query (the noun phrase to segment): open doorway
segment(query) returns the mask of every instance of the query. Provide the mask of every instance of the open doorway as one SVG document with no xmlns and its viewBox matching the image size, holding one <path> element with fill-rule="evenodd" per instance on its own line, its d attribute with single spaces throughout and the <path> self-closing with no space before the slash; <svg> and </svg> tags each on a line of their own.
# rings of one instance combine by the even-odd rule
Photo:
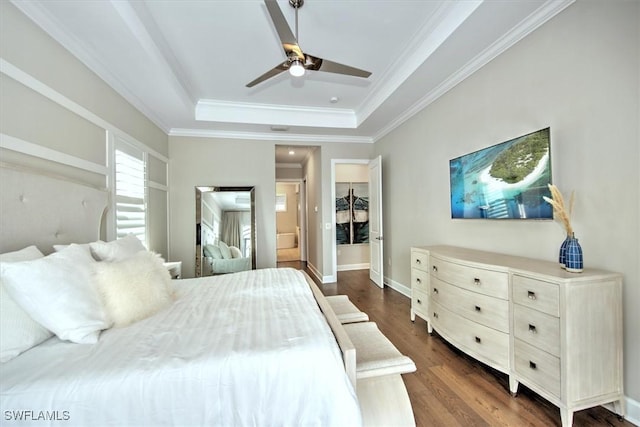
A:
<svg viewBox="0 0 640 427">
<path fill-rule="evenodd" d="M 276 184 L 276 231 L 277 262 L 292 262 L 301 260 L 300 228 L 301 224 L 301 203 L 300 199 L 301 185 L 299 182 L 286 182 L 278 181 Z"/>
</svg>

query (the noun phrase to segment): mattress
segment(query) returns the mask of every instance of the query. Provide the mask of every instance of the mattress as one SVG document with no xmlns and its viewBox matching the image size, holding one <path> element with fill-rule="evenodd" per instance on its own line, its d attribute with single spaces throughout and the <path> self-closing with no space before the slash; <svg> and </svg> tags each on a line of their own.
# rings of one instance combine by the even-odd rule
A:
<svg viewBox="0 0 640 427">
<path fill-rule="evenodd" d="M 3 425 L 70 425 L 167 425 L 276 426 L 280 425 L 339 426 L 361 425 L 361 416 L 355 392 L 345 372 L 338 345 L 302 274 L 294 269 L 263 269 L 221 276 L 173 281 L 177 299 L 171 307 L 128 327 L 103 331 L 97 344 L 87 345 L 64 342 L 54 337 L 1 366 L 0 403 Z"/>
</svg>

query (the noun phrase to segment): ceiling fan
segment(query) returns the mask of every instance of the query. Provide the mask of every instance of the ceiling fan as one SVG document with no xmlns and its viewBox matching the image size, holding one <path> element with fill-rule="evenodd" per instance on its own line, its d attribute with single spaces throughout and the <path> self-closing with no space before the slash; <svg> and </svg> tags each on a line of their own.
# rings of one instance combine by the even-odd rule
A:
<svg viewBox="0 0 640 427">
<path fill-rule="evenodd" d="M 277 0 L 264 0 L 266 6 L 279 37 L 287 59 L 283 62 L 246 85 L 246 87 L 252 87 L 289 69 L 290 74 L 297 77 L 304 75 L 306 70 L 314 70 L 367 78 L 372 74 L 370 72 L 317 57 L 304 53 L 298 44 L 298 9 L 303 6 L 305 0 L 289 0 L 289 3 L 295 10 L 296 31 L 295 36 L 291 31 L 284 16 L 277 3 Z"/>
</svg>

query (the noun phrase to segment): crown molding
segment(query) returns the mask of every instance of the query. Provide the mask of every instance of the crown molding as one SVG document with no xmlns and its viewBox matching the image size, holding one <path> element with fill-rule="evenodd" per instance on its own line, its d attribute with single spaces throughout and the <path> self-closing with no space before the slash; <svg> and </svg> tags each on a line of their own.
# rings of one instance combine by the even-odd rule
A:
<svg viewBox="0 0 640 427">
<path fill-rule="evenodd" d="M 195 119 L 199 121 L 205 121 L 271 125 L 304 126 L 339 128 L 357 128 L 356 116 L 353 110 L 334 108 L 304 107 L 293 107 L 285 105 L 244 103 L 220 101 L 207 99 L 202 99 L 197 102 L 195 112 Z"/>
<path fill-rule="evenodd" d="M 575 0 L 549 0 L 502 37 L 475 57 L 452 75 L 393 120 L 372 137 L 374 142 L 379 140 L 432 103 L 498 56 L 504 52 L 559 13 L 575 2 Z"/>
<path fill-rule="evenodd" d="M 186 129 L 174 128 L 169 131 L 169 136 L 193 137 L 228 139 L 263 140 L 272 141 L 284 141 L 301 144 L 312 143 L 367 143 L 369 144 L 374 142 L 371 137 L 363 136 L 325 135 L 293 134 L 258 132 L 245 132 L 227 131 L 204 129 Z"/>
</svg>

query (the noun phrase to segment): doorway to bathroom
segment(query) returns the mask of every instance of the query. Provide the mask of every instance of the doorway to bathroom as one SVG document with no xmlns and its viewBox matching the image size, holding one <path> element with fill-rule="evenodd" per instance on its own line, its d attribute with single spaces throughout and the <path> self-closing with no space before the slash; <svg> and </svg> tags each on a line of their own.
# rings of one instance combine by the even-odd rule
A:
<svg viewBox="0 0 640 427">
<path fill-rule="evenodd" d="M 301 261 L 301 235 L 300 231 L 301 219 L 301 186 L 300 182 L 292 182 L 278 181 L 276 184 L 276 220 L 277 232 L 276 236 L 277 258 L 277 263 L 286 262 Z"/>
</svg>

